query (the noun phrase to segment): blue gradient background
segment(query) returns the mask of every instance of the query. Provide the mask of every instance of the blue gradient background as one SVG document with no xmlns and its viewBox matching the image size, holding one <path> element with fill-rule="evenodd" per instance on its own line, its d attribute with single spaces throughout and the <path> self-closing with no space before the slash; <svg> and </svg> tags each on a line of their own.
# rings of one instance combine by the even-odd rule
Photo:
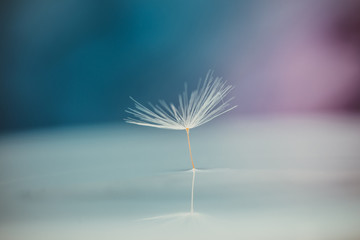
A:
<svg viewBox="0 0 360 240">
<path fill-rule="evenodd" d="M 176 101 L 177 94 L 183 91 L 184 82 L 188 83 L 190 89 L 196 86 L 197 81 L 211 69 L 235 86 L 235 104 L 240 105 L 232 114 L 265 114 L 302 112 L 357 112 L 359 108 L 360 75 L 359 70 L 359 19 L 356 15 L 360 5 L 355 1 L 259 1 L 148 1 L 49 0 L 45 1 L 6 1 L 1 3 L 1 27 L 0 132 L 6 132 L 43 127 L 116 122 L 123 122 L 126 108 L 132 104 L 128 97 L 132 96 L 143 102 L 159 100 Z"/>
</svg>

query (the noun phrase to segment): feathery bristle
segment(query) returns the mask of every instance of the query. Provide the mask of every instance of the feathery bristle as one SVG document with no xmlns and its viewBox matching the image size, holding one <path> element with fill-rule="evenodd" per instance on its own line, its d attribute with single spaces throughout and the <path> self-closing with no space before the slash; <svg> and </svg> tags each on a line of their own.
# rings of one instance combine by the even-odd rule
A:
<svg viewBox="0 0 360 240">
<path fill-rule="evenodd" d="M 217 77 L 213 78 L 213 72 L 209 71 L 203 83 L 200 81 L 197 89 L 191 93 L 190 98 L 188 97 L 186 84 L 185 86 L 185 90 L 182 95 L 179 95 L 179 105 L 177 108 L 172 104 L 168 104 L 164 101 L 160 100 L 158 105 L 149 104 L 151 108 L 146 107 L 131 97 L 135 104 L 135 109 L 130 108 L 125 111 L 131 114 L 136 118 L 128 118 L 124 120 L 128 123 L 159 128 L 179 130 L 191 129 L 199 126 L 235 108 L 236 106 L 230 106 L 229 102 L 233 99 L 231 98 L 225 101 L 222 99 L 234 88 L 230 85 L 226 85 L 226 82 L 222 81 L 222 78 Z"/>
</svg>

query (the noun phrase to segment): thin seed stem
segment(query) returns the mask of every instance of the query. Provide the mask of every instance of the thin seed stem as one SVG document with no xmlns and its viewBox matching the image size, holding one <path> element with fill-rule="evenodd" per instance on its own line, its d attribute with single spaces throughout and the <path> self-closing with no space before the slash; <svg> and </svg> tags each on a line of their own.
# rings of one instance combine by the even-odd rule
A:
<svg viewBox="0 0 360 240">
<path fill-rule="evenodd" d="M 189 128 L 186 128 L 187 136 L 188 140 L 189 150 L 191 160 L 193 168 L 194 170 L 195 168 L 192 156 L 191 149 L 190 141 L 189 132 Z"/>
</svg>

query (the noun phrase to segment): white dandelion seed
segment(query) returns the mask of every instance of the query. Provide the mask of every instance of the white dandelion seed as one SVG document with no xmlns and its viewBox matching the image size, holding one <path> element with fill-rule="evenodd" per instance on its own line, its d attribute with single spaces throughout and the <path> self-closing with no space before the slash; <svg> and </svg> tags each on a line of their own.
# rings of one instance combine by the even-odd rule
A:
<svg viewBox="0 0 360 240">
<path fill-rule="evenodd" d="M 182 95 L 179 95 L 179 104 L 176 108 L 174 104 L 167 104 L 164 100 L 159 100 L 159 105 L 154 105 L 149 103 L 150 108 L 146 107 L 131 97 L 135 104 L 135 109 L 129 107 L 126 112 L 133 115 L 134 118 L 129 117 L 124 120 L 128 123 L 139 125 L 167 129 L 180 130 L 186 130 L 187 134 L 190 156 L 193 168 L 193 171 L 195 168 L 194 163 L 192 158 L 189 133 L 190 129 L 194 128 L 206 123 L 219 116 L 235 108 L 237 106 L 231 106 L 230 102 L 233 98 L 224 101 L 224 97 L 234 88 L 230 85 L 227 85 L 226 82 L 222 81 L 222 78 L 213 76 L 213 71 L 209 71 L 206 76 L 205 80 L 201 83 L 201 78 L 196 90 L 191 93 L 190 98 L 188 96 L 186 83 L 185 86 L 185 90 Z"/>
</svg>

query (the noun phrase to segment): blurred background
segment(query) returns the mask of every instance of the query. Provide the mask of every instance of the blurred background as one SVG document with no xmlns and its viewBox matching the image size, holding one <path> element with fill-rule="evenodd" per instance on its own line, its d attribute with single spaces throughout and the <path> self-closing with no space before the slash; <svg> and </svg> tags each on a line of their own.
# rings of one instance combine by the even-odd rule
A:
<svg viewBox="0 0 360 240">
<path fill-rule="evenodd" d="M 324 112 L 339 113 L 358 113 L 360 103 L 360 2 L 355 0 L 335 1 L 284 1 L 280 0 L 266 1 L 175 1 L 61 0 L 38 0 L 26 1 L 1 1 L 0 98 L 0 133 L 47 127 L 103 123 L 123 123 L 126 108 L 132 105 L 129 95 L 143 102 L 159 100 L 176 101 L 177 95 L 183 91 L 184 81 L 190 85 L 189 89 L 194 88 L 199 79 L 212 69 L 235 87 L 235 104 L 239 106 L 232 115 Z"/>
<path fill-rule="evenodd" d="M 360 235 L 360 0 L 248 0 L 236 1 L 198 0 L 168 1 L 128 0 L 14 0 L 0 2 L 0 240 L 45 239 L 244 239 L 359 240 Z M 186 82 L 190 91 L 196 87 L 200 78 L 204 78 L 210 68 L 236 88 L 230 93 L 237 108 L 223 116 L 191 131 L 191 142 L 196 172 L 188 171 L 191 167 L 185 131 L 171 131 L 125 124 L 126 109 L 133 106 L 129 95 L 144 103 L 162 100 L 175 103 Z M 189 215 L 191 191 L 194 195 L 195 214 Z"/>
</svg>

